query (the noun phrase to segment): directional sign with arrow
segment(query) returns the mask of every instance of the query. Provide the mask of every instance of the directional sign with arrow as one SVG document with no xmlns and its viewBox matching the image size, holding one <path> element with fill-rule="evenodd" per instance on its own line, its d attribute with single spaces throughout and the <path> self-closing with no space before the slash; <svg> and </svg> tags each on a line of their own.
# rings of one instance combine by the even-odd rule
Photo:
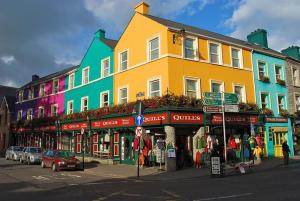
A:
<svg viewBox="0 0 300 201">
<path fill-rule="evenodd" d="M 239 102 L 239 96 L 237 94 L 229 93 L 224 93 L 224 100 L 225 104 L 238 104 Z"/>
</svg>

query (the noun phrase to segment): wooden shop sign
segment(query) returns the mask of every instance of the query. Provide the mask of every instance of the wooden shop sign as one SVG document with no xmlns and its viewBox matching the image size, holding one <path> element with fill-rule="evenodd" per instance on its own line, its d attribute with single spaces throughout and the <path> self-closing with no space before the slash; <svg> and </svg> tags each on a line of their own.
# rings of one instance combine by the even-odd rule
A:
<svg viewBox="0 0 300 201">
<path fill-rule="evenodd" d="M 159 124 L 169 123 L 168 122 L 168 115 L 167 113 L 164 113 L 160 114 L 156 114 L 144 115 L 144 120 L 143 125 Z"/>
<path fill-rule="evenodd" d="M 174 123 L 187 123 L 202 124 L 203 122 L 203 114 L 186 113 L 171 113 L 171 122 Z"/>
<path fill-rule="evenodd" d="M 230 115 L 225 115 L 225 123 L 232 124 L 257 124 L 258 122 L 258 117 L 256 116 L 248 116 Z M 222 115 L 218 114 L 214 115 L 212 115 L 212 124 L 222 124 L 223 120 L 223 119 Z"/>
<path fill-rule="evenodd" d="M 104 128 L 121 127 L 125 127 L 134 126 L 134 119 L 131 117 L 127 117 L 125 118 L 121 118 L 111 119 L 103 120 L 93 121 L 91 126 L 93 129 L 98 128 Z"/>
<path fill-rule="evenodd" d="M 280 117 L 266 117 L 265 120 L 265 122 L 272 123 L 287 123 L 288 122 L 288 118 Z"/>
<path fill-rule="evenodd" d="M 81 123 L 65 124 L 62 125 L 62 130 L 79 130 L 83 128 L 88 128 L 88 123 L 86 122 L 81 122 Z"/>
</svg>

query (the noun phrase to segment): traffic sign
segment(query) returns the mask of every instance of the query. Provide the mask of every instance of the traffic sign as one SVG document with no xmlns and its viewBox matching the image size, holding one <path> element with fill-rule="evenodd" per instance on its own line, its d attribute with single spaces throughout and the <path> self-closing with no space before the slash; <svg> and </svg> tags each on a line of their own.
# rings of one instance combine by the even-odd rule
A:
<svg viewBox="0 0 300 201">
<path fill-rule="evenodd" d="M 239 112 L 239 106 L 237 105 L 224 105 L 225 107 L 225 112 Z"/>
<path fill-rule="evenodd" d="M 221 99 L 204 99 L 203 102 L 204 105 L 210 105 L 217 106 L 222 104 L 222 103 Z"/>
<path fill-rule="evenodd" d="M 203 92 L 203 96 L 206 100 L 206 98 L 213 99 L 221 99 L 222 95 L 221 97 L 221 93 L 217 92 Z"/>
<path fill-rule="evenodd" d="M 224 93 L 224 100 L 225 104 L 238 104 L 239 102 L 239 96 L 237 94 L 229 93 Z"/>
<path fill-rule="evenodd" d="M 142 125 L 144 121 L 144 117 L 141 115 L 137 115 L 135 118 L 135 123 L 137 126 L 141 126 Z"/>
<path fill-rule="evenodd" d="M 145 132 L 144 128 L 140 126 L 137 126 L 135 130 L 135 133 L 137 137 L 141 137 Z"/>
<path fill-rule="evenodd" d="M 222 107 L 220 106 L 204 106 L 203 109 L 204 112 L 209 113 L 217 113 L 222 112 Z"/>
</svg>

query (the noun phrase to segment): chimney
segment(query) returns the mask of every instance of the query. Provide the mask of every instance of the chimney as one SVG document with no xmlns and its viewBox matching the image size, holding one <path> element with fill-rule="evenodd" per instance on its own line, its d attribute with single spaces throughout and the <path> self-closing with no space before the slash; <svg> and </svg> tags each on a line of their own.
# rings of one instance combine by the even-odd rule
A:
<svg viewBox="0 0 300 201">
<path fill-rule="evenodd" d="M 101 29 L 100 29 L 94 33 L 94 36 L 98 38 L 105 38 L 105 31 Z"/>
<path fill-rule="evenodd" d="M 32 74 L 32 81 L 36 81 L 37 80 L 40 78 L 38 75 L 34 74 L 33 76 Z"/>
<path fill-rule="evenodd" d="M 149 7 L 150 7 L 147 3 L 143 2 L 139 3 L 135 8 L 135 12 L 137 12 L 141 14 L 147 14 L 145 15 L 149 14 Z"/>
<path fill-rule="evenodd" d="M 287 56 L 288 56 L 297 60 L 300 60 L 300 55 L 299 48 L 300 50 L 299 46 L 292 46 L 290 47 L 289 47 L 285 49 L 284 49 L 280 51 Z"/>
<path fill-rule="evenodd" d="M 267 31 L 263 29 L 259 29 L 255 30 L 256 31 L 250 33 L 247 37 L 248 42 L 254 44 L 260 45 L 261 47 L 268 48 Z"/>
</svg>

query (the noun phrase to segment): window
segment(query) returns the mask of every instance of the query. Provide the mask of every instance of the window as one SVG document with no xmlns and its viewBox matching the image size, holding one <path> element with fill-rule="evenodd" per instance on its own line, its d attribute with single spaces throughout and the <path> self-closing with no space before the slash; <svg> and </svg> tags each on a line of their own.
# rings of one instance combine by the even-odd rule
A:
<svg viewBox="0 0 300 201">
<path fill-rule="evenodd" d="M 149 81 L 149 96 L 150 98 L 160 96 L 160 80 L 158 79 L 153 80 Z"/>
<path fill-rule="evenodd" d="M 33 118 L 33 110 L 32 109 L 28 109 L 27 112 L 27 120 L 32 120 Z"/>
<path fill-rule="evenodd" d="M 195 59 L 197 58 L 196 51 L 197 53 L 196 46 L 196 39 L 189 38 L 185 38 L 184 41 L 184 57 L 190 59 Z"/>
<path fill-rule="evenodd" d="M 101 70 L 102 68 L 101 72 L 101 76 L 104 78 L 109 76 L 110 66 L 110 58 L 108 58 L 101 61 Z"/>
<path fill-rule="evenodd" d="M 234 93 L 238 95 L 240 103 L 241 102 L 246 102 L 245 92 L 244 87 L 237 85 L 235 85 L 234 88 Z"/>
<path fill-rule="evenodd" d="M 40 98 L 41 97 L 45 96 L 46 92 L 45 94 L 45 84 L 40 84 L 39 93 Z"/>
<path fill-rule="evenodd" d="M 69 89 L 73 89 L 74 88 L 75 74 L 73 73 L 69 75 Z"/>
<path fill-rule="evenodd" d="M 299 110 L 300 112 L 300 94 L 296 94 L 295 97 L 295 103 L 297 113 Z"/>
<path fill-rule="evenodd" d="M 284 78 L 283 79 L 282 67 L 278 65 L 275 65 L 275 72 L 276 80 L 283 80 Z"/>
<path fill-rule="evenodd" d="M 41 105 L 38 109 L 38 118 L 44 118 L 44 107 L 42 106 Z"/>
<path fill-rule="evenodd" d="M 73 114 L 74 110 L 74 101 L 72 100 L 73 101 L 68 101 L 67 104 L 67 114 Z"/>
<path fill-rule="evenodd" d="M 58 105 L 57 104 L 53 104 L 52 106 L 51 104 L 51 116 L 54 117 L 58 115 Z"/>
<path fill-rule="evenodd" d="M 120 71 L 123 71 L 127 69 L 128 67 L 128 52 L 127 50 L 121 53 L 120 54 Z"/>
<path fill-rule="evenodd" d="M 282 95 L 278 95 L 278 108 L 279 112 L 284 109 L 285 109 L 284 98 L 284 96 Z"/>
<path fill-rule="evenodd" d="M 22 120 L 22 110 L 19 110 L 17 114 L 17 121 Z"/>
<path fill-rule="evenodd" d="M 52 87 L 52 93 L 55 94 L 59 92 L 59 83 L 58 79 L 54 79 L 56 80 L 53 80 L 53 86 L 52 84 L 53 89 Z"/>
<path fill-rule="evenodd" d="M 22 90 L 20 91 L 19 92 L 18 98 L 19 102 L 22 102 L 23 100 L 24 91 Z"/>
<path fill-rule="evenodd" d="M 89 68 L 87 67 L 88 68 L 84 68 L 82 72 L 82 85 L 88 84 L 89 80 Z"/>
<path fill-rule="evenodd" d="M 270 109 L 272 109 L 268 107 L 271 106 L 269 104 L 269 94 L 265 93 L 261 93 L 261 108 L 263 109 L 267 108 Z"/>
<path fill-rule="evenodd" d="M 218 92 L 219 93 L 223 91 L 223 87 L 221 83 L 217 82 L 213 82 L 212 80 L 211 85 L 211 92 Z"/>
<path fill-rule="evenodd" d="M 159 38 L 157 37 L 149 41 L 149 57 L 150 61 L 154 60 L 159 58 Z"/>
<path fill-rule="evenodd" d="M 258 64 L 259 75 L 259 79 L 264 79 L 262 78 L 266 77 L 266 66 L 265 62 L 263 62 L 259 61 Z"/>
<path fill-rule="evenodd" d="M 88 97 L 85 97 L 81 98 L 81 111 L 87 111 L 88 109 Z"/>
<path fill-rule="evenodd" d="M 209 43 L 210 58 L 210 62 L 215 64 L 219 64 L 220 62 L 220 46 L 217 44 L 213 43 Z"/>
<path fill-rule="evenodd" d="M 294 86 L 299 86 L 300 85 L 299 78 L 299 70 L 295 68 L 292 69 L 293 77 L 293 82 Z"/>
<path fill-rule="evenodd" d="M 107 91 L 108 92 L 104 92 L 100 93 L 100 107 L 105 107 L 109 106 L 109 92 Z"/>
<path fill-rule="evenodd" d="M 127 103 L 128 99 L 127 101 L 128 97 L 127 98 L 128 94 L 127 95 L 128 91 L 127 88 L 122 88 L 120 89 L 119 90 L 119 102 L 120 104 L 124 104 Z"/>
<path fill-rule="evenodd" d="M 194 79 L 193 79 L 187 78 L 189 79 L 185 79 L 185 95 L 191 98 L 198 98 L 197 92 L 198 90 L 197 91 L 198 85 L 198 80 Z"/>
<path fill-rule="evenodd" d="M 34 95 L 33 97 L 34 92 L 34 88 L 33 87 L 29 89 L 28 90 L 28 100 L 29 100 L 33 99 Z"/>
<path fill-rule="evenodd" d="M 234 67 L 240 68 L 241 66 L 240 51 L 239 49 L 231 48 L 232 65 Z"/>
</svg>

